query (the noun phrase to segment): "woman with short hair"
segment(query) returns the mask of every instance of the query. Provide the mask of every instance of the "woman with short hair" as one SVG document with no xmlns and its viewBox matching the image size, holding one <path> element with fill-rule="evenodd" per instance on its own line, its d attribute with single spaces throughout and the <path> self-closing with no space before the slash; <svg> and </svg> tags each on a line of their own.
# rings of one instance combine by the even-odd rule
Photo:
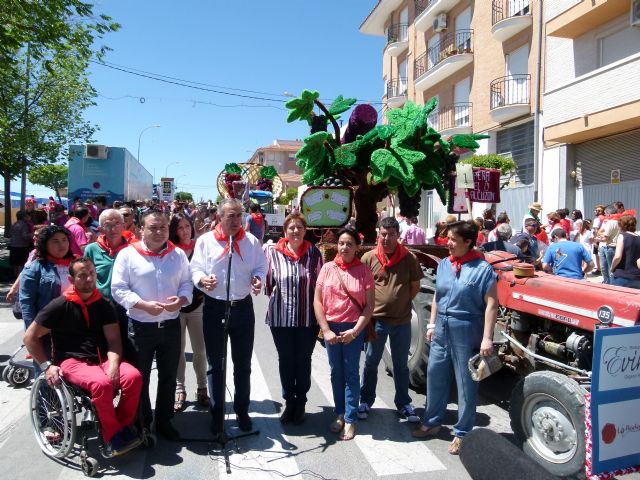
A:
<svg viewBox="0 0 640 480">
<path fill-rule="evenodd" d="M 637 262 L 640 257 L 640 236 L 636 233 L 637 219 L 631 215 L 626 214 L 621 216 L 618 222 L 621 232 L 618 236 L 614 255 L 611 266 L 611 284 L 614 285 L 640 289 L 640 271 Z"/>
<path fill-rule="evenodd" d="M 427 326 L 426 338 L 431 344 L 427 373 L 427 402 L 422 426 L 413 432 L 413 437 L 424 438 L 435 436 L 441 428 L 448 402 L 452 375 L 455 376 L 458 393 L 458 421 L 453 427 L 455 437 L 447 449 L 451 455 L 459 454 L 461 439 L 474 427 L 478 390 L 478 383 L 472 379 L 468 367 L 468 360 L 479 352 L 483 357 L 493 353 L 493 331 L 496 320 L 498 303 L 496 282 L 497 278 L 491 266 L 484 259 L 483 255 L 474 249 L 478 231 L 476 224 L 472 221 L 460 221 L 448 225 L 448 247 L 450 256 L 443 259 L 438 266 L 436 278 L 436 292 L 433 299 L 430 322 Z"/>
</svg>

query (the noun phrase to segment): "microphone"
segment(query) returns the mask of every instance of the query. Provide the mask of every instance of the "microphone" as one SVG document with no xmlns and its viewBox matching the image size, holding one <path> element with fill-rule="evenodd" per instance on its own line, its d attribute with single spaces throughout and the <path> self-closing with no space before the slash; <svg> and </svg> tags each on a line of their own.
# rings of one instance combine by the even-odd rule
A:
<svg viewBox="0 0 640 480">
<path fill-rule="evenodd" d="M 229 258 L 231 258 L 233 254 L 233 243 L 234 239 L 233 235 L 230 235 L 229 240 Z"/>
<path fill-rule="evenodd" d="M 554 480 L 558 478 L 550 473 L 539 464 L 510 442 L 505 437 L 485 428 L 478 428 L 473 430 L 464 437 L 461 444 L 459 456 L 462 463 L 473 480 L 511 480 L 524 477 L 528 480 Z"/>
</svg>

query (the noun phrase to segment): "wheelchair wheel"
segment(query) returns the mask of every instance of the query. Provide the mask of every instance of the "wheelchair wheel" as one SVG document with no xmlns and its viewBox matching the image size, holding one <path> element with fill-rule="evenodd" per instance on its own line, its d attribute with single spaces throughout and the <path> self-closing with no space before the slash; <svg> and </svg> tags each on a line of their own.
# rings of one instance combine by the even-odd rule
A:
<svg viewBox="0 0 640 480">
<path fill-rule="evenodd" d="M 3 368 L 1 376 L 2 380 L 6 382 L 7 383 L 9 383 L 8 376 L 11 366 L 7 364 Z"/>
<path fill-rule="evenodd" d="M 31 369 L 26 367 L 18 366 L 12 366 L 7 374 L 8 378 L 8 382 L 15 388 L 20 388 L 26 386 L 29 382 L 31 378 Z"/>
<path fill-rule="evenodd" d="M 35 381 L 32 387 L 30 402 L 30 416 L 36 439 L 42 451 L 48 456 L 59 458 L 67 457 L 74 445 L 76 433 L 76 418 L 74 410 L 74 399 L 64 381 L 60 386 L 53 388 L 48 385 L 43 373 Z"/>
<path fill-rule="evenodd" d="M 82 452 L 81 457 L 81 467 L 84 475 L 88 477 L 93 477 L 98 472 L 99 466 L 98 461 L 94 458 L 87 455 L 86 452 Z"/>
</svg>

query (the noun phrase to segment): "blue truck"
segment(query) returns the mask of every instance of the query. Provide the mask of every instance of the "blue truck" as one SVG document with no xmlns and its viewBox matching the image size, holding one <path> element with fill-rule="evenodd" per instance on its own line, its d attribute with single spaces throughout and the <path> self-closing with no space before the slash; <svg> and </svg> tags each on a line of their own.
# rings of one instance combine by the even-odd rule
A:
<svg viewBox="0 0 640 480">
<path fill-rule="evenodd" d="M 86 145 L 71 145 L 69 151 L 68 190 L 68 197 L 72 202 L 77 196 L 82 201 L 100 196 L 106 197 L 108 205 L 112 205 L 115 200 L 126 201 L 151 199 L 153 194 L 153 177 L 131 153 L 125 147 L 109 147 L 102 145 L 88 144 Z"/>
</svg>

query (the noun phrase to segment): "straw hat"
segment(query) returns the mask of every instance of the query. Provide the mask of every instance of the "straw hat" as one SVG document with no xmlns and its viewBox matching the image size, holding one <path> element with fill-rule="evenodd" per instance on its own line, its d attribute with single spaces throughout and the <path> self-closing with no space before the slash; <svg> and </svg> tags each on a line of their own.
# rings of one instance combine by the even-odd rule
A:
<svg viewBox="0 0 640 480">
<path fill-rule="evenodd" d="M 542 211 L 543 209 L 542 205 L 538 202 L 534 202 L 530 204 L 529 203 L 528 207 L 531 211 L 532 210 Z"/>
</svg>

